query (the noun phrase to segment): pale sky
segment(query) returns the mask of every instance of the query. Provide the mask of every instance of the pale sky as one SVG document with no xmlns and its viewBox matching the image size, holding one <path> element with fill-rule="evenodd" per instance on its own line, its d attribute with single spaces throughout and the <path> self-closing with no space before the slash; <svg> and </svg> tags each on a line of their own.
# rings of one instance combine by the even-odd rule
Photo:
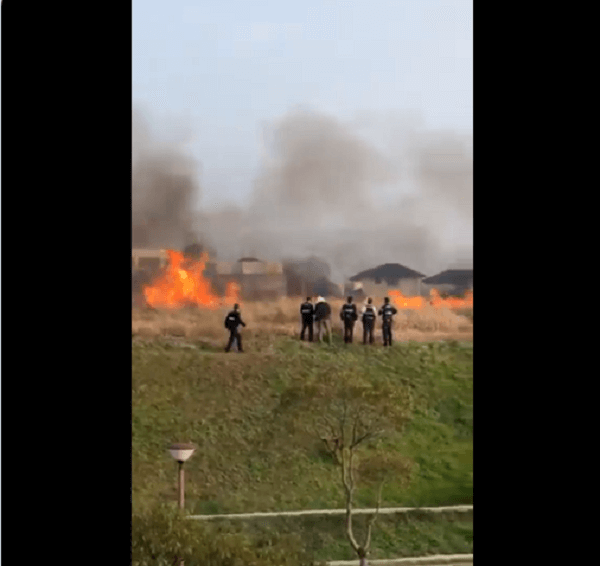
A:
<svg viewBox="0 0 600 566">
<path fill-rule="evenodd" d="M 133 106 L 147 111 L 154 130 L 167 123 L 172 132 L 175 124 L 186 130 L 189 151 L 201 162 L 202 207 L 211 208 L 227 200 L 244 205 L 261 166 L 262 128 L 301 104 L 355 125 L 367 117 L 385 125 L 387 115 L 416 115 L 426 129 L 449 129 L 459 133 L 472 134 L 473 114 L 473 1 L 457 0 L 306 0 L 302 2 L 234 0 L 170 0 L 133 0 Z M 369 139 L 375 144 L 380 143 L 381 128 L 376 128 Z"/>
</svg>

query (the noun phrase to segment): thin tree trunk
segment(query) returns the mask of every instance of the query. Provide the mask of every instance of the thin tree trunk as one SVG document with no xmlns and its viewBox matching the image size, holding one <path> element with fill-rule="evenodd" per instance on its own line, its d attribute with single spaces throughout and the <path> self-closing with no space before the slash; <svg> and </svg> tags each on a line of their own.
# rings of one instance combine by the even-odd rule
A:
<svg viewBox="0 0 600 566">
<path fill-rule="evenodd" d="M 347 467 L 352 465 L 351 451 L 349 462 L 345 454 L 345 449 L 342 447 L 342 478 L 346 496 L 346 533 L 352 548 L 358 554 L 359 550 L 359 546 L 353 534 L 352 523 L 352 510 L 353 490 L 351 470 L 348 474 Z"/>
</svg>

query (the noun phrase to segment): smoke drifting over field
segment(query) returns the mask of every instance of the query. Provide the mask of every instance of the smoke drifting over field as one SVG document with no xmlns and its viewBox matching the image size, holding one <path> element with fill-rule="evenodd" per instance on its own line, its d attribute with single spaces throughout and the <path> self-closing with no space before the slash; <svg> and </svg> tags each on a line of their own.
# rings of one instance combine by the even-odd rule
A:
<svg viewBox="0 0 600 566">
<path fill-rule="evenodd" d="M 470 236 L 472 229 L 472 156 L 470 148 L 456 134 L 429 132 L 428 137 L 416 132 L 404 132 L 403 142 L 378 149 L 349 127 L 328 116 L 298 110 L 285 116 L 266 133 L 267 157 L 256 180 L 249 206 L 201 212 L 197 228 L 222 259 L 236 259 L 245 254 L 274 260 L 315 255 L 330 262 L 334 281 L 382 263 L 400 263 L 429 275 L 446 268 L 459 257 L 470 260 Z M 174 178 L 167 171 L 186 160 L 176 154 L 159 151 L 142 136 L 145 158 L 134 172 L 134 218 L 161 218 L 170 228 L 168 234 L 183 237 L 192 229 L 186 214 L 195 191 L 199 190 L 196 179 L 190 176 Z M 150 230 L 150 245 L 163 245 L 164 233 Z M 386 126 L 402 131 L 403 123 Z M 159 154 L 163 159 L 147 158 Z M 377 125 L 372 127 L 377 137 Z"/>
<path fill-rule="evenodd" d="M 393 172 L 389 163 L 371 147 L 351 134 L 339 123 L 327 116 L 299 114 L 290 115 L 280 122 L 268 140 L 273 160 L 256 183 L 254 199 L 250 212 L 251 216 L 262 225 L 274 226 L 278 232 L 284 219 L 287 226 L 304 230 L 309 227 L 324 228 L 331 226 L 351 226 L 360 222 L 366 212 L 371 210 L 371 189 L 375 185 L 393 181 Z"/>
<path fill-rule="evenodd" d="M 132 130 L 132 247 L 144 247 L 144 246 L 180 249 L 187 244 L 192 237 L 192 205 L 199 191 L 198 174 L 194 162 L 172 143 L 160 142 L 151 135 L 148 125 L 140 114 L 134 112 Z"/>
</svg>

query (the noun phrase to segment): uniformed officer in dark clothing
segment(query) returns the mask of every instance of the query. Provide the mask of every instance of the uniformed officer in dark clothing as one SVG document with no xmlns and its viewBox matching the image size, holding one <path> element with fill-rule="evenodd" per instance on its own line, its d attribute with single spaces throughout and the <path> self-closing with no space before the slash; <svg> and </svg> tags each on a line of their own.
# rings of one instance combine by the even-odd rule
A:
<svg viewBox="0 0 600 566">
<path fill-rule="evenodd" d="M 307 296 L 306 302 L 302 303 L 300 309 L 301 316 L 302 322 L 302 328 L 300 337 L 301 341 L 305 339 L 306 330 L 308 330 L 308 339 L 311 343 L 313 340 L 313 323 L 314 307 L 311 302 L 311 298 Z"/>
<path fill-rule="evenodd" d="M 397 311 L 395 307 L 389 303 L 389 298 L 385 297 L 383 306 L 379 311 L 379 315 L 382 316 L 382 326 L 384 346 L 392 346 L 392 331 L 393 315 L 397 314 Z"/>
<path fill-rule="evenodd" d="M 224 324 L 226 328 L 230 331 L 229 341 L 224 351 L 229 352 L 235 339 L 237 345 L 238 351 L 243 352 L 241 336 L 237 328 L 241 325 L 246 328 L 246 324 L 241 320 L 240 308 L 238 304 L 235 304 L 233 310 L 226 316 Z"/>
<path fill-rule="evenodd" d="M 370 297 L 362 311 L 363 337 L 363 344 L 367 344 L 367 336 L 371 345 L 374 341 L 374 332 L 375 322 L 377 314 L 376 308 L 372 304 L 372 300 Z"/>
<path fill-rule="evenodd" d="M 343 306 L 340 313 L 340 318 L 344 324 L 344 343 L 352 343 L 354 325 L 358 317 L 357 312 L 356 305 L 352 304 L 352 296 L 347 297 L 347 302 Z"/>
</svg>

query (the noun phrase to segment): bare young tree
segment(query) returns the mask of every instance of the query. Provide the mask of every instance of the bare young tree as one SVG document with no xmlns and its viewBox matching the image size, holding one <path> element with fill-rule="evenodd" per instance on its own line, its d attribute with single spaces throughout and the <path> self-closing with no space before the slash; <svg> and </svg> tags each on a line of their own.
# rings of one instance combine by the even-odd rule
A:
<svg viewBox="0 0 600 566">
<path fill-rule="evenodd" d="M 400 430 L 408 420 L 412 407 L 412 400 L 409 390 L 390 380 L 368 381 L 364 376 L 351 372 L 334 372 L 319 383 L 308 383 L 293 393 L 295 401 L 306 405 L 312 415 L 306 428 L 313 437 L 320 439 L 333 461 L 340 469 L 340 481 L 345 497 L 345 521 L 346 535 L 353 550 L 359 559 L 361 566 L 367 566 L 367 557 L 370 548 L 372 529 L 377 518 L 382 499 L 382 490 L 387 480 L 406 482 L 410 474 L 410 462 L 399 454 L 381 450 L 381 441 L 386 434 Z M 359 543 L 352 523 L 357 486 L 365 487 L 370 484 L 377 492 L 376 512 L 368 518 L 365 535 Z"/>
</svg>

